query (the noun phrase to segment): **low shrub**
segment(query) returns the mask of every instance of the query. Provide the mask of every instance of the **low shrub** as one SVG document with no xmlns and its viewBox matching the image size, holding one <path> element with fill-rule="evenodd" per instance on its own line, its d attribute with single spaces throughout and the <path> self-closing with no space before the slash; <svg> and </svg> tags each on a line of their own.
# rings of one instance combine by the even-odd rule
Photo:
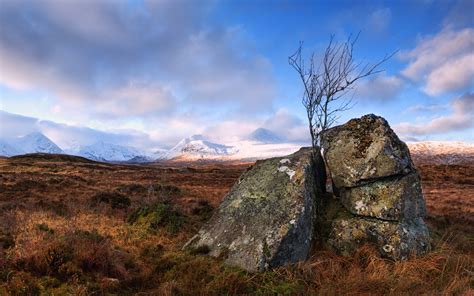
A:
<svg viewBox="0 0 474 296">
<path fill-rule="evenodd" d="M 145 186 L 140 184 L 134 183 L 130 184 L 126 184 L 118 186 L 116 189 L 119 193 L 126 194 L 145 194 L 148 192 L 148 188 Z"/>
<path fill-rule="evenodd" d="M 178 187 L 173 185 L 161 184 L 157 184 L 153 186 L 154 189 L 159 192 L 168 195 L 169 197 L 173 197 L 178 195 L 181 194 L 181 189 Z"/>
<path fill-rule="evenodd" d="M 8 249 L 14 246 L 15 244 L 14 238 L 12 234 L 8 232 L 6 232 L 0 229 L 0 249 Z"/>
<path fill-rule="evenodd" d="M 197 206 L 194 206 L 191 211 L 192 214 L 195 215 L 199 216 L 199 218 L 203 221 L 207 221 L 212 216 L 214 209 L 209 203 L 207 200 L 199 200 L 199 203 L 198 201 Z"/>
<path fill-rule="evenodd" d="M 45 232 L 49 234 L 54 234 L 54 230 L 49 227 L 46 223 L 41 223 L 36 225 L 37 229 L 43 232 Z"/>
<path fill-rule="evenodd" d="M 65 281 L 74 277 L 108 277 L 122 279 L 127 278 L 127 269 L 136 267 L 128 262 L 132 259 L 126 253 L 112 247 L 109 239 L 100 235 L 97 231 L 86 231 L 78 230 L 64 235 L 58 236 L 48 241 L 46 241 L 29 256 L 20 259 L 15 263 L 18 269 L 28 271 L 39 276 L 51 276 L 59 279 Z"/>
<path fill-rule="evenodd" d="M 35 207 L 37 207 L 44 210 L 49 211 L 59 216 L 65 217 L 66 216 L 70 214 L 70 210 L 68 206 L 63 201 L 45 200 L 42 199 L 35 203 Z"/>
<path fill-rule="evenodd" d="M 122 209 L 127 208 L 131 205 L 131 200 L 127 197 L 119 193 L 115 192 L 100 192 L 92 196 L 91 200 L 93 204 L 104 203 L 108 204 L 114 209 Z"/>
<path fill-rule="evenodd" d="M 182 213 L 166 203 L 158 202 L 152 205 L 139 208 L 132 212 L 128 217 L 127 222 L 134 225 L 140 225 L 147 228 L 151 230 L 156 230 L 163 227 L 171 234 L 177 233 L 185 223 L 185 217 Z"/>
</svg>

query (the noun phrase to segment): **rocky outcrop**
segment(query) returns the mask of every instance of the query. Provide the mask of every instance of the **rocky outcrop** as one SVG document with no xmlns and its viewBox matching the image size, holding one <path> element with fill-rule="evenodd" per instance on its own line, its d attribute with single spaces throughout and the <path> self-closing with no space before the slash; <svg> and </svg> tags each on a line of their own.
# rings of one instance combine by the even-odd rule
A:
<svg viewBox="0 0 474 296">
<path fill-rule="evenodd" d="M 335 194 L 325 194 L 316 184 L 321 168 L 317 169 L 310 148 L 305 148 L 289 156 L 259 161 L 240 177 L 207 224 L 183 247 L 207 252 L 212 256 L 222 258 L 227 264 L 237 266 L 250 271 L 260 271 L 306 259 L 315 237 L 324 238 L 329 247 L 344 255 L 350 255 L 364 243 L 374 244 L 382 256 L 398 260 L 425 254 L 430 248 L 429 232 L 423 220 L 426 210 L 419 176 L 412 161 L 407 147 L 392 130 L 385 119 L 374 115 L 367 115 L 326 131 L 321 142 L 326 164 L 331 177 Z"/>
<path fill-rule="evenodd" d="M 371 114 L 352 120 L 345 124 L 328 130 L 323 135 L 322 144 L 324 155 L 339 201 L 342 205 L 331 218 L 330 232 L 327 242 L 330 247 L 343 254 L 349 254 L 362 244 L 370 242 L 376 245 L 382 255 L 394 259 L 405 259 L 412 255 L 421 255 L 427 252 L 430 246 L 428 230 L 423 220 L 426 210 L 419 176 L 411 159 L 408 148 L 397 136 L 390 127 L 385 119 Z"/>
<path fill-rule="evenodd" d="M 287 157 L 269 159 L 257 162 L 252 168 L 242 175 L 224 199 L 222 203 L 208 223 L 186 244 L 184 248 L 208 248 L 210 255 L 223 258 L 227 264 L 237 266 L 250 271 L 260 271 L 269 268 L 295 262 L 306 259 L 312 243 L 315 220 L 315 197 L 314 170 L 312 165 L 310 149 L 303 149 Z"/>
</svg>

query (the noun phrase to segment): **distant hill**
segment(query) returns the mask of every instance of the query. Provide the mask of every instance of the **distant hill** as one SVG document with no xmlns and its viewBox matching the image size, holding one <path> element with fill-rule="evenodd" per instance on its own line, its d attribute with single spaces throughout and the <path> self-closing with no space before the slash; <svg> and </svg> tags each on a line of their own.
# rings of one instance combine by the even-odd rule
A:
<svg viewBox="0 0 474 296">
<path fill-rule="evenodd" d="M 474 144 L 470 143 L 462 142 L 438 141 L 427 141 L 423 142 L 408 142 L 407 144 L 414 159 L 421 161 L 424 163 L 443 164 L 474 164 Z"/>
<path fill-rule="evenodd" d="M 43 134 L 39 132 L 34 132 L 19 138 L 9 140 L 9 144 L 17 149 L 18 153 L 14 154 L 35 153 L 46 153 L 59 154 L 63 153 L 62 149 L 61 149 L 51 140 Z"/>
<path fill-rule="evenodd" d="M 267 144 L 274 143 L 283 143 L 284 139 L 276 134 L 270 130 L 265 128 L 258 128 L 250 134 L 247 138 L 249 140 Z"/>
<path fill-rule="evenodd" d="M 0 155 L 3 156 L 7 156 L 7 157 L 16 155 L 21 154 L 22 154 L 22 152 L 14 146 L 7 142 L 6 140 L 0 139 Z"/>
<path fill-rule="evenodd" d="M 94 161 L 83 157 L 64 154 L 60 154 L 38 153 L 31 153 L 29 154 L 23 154 L 10 157 L 11 160 L 30 160 L 39 161 L 37 160 L 44 161 L 62 161 L 67 162 L 96 163 L 98 163 Z"/>
<path fill-rule="evenodd" d="M 143 153 L 134 148 L 125 146 L 117 145 L 109 143 L 103 142 L 99 142 L 92 145 L 87 146 L 83 147 L 78 151 L 78 155 L 86 158 L 98 161 L 128 161 L 135 158 L 143 156 Z"/>
<path fill-rule="evenodd" d="M 183 139 L 166 153 L 163 154 L 161 158 L 170 160 L 168 159 L 180 158 L 188 160 L 195 159 L 203 159 L 210 158 L 208 159 L 223 157 L 228 156 L 236 152 L 230 147 L 232 146 L 228 146 L 211 142 L 207 140 L 201 135 L 193 135 L 193 136 Z"/>
<path fill-rule="evenodd" d="M 299 149 L 301 145 L 285 142 L 282 138 L 265 128 L 258 128 L 243 140 L 224 144 L 212 142 L 201 135 L 196 135 L 183 139 L 169 150 L 159 149 L 152 153 L 145 153 L 135 148 L 103 142 L 99 142 L 92 145 L 84 146 L 74 151 L 67 150 L 68 154 L 80 156 L 95 161 L 141 163 L 157 161 L 180 161 L 184 162 L 203 161 L 207 162 L 223 161 L 227 162 L 250 161 L 291 154 Z M 423 142 L 407 142 L 414 160 L 418 160 L 424 163 L 445 164 L 474 164 L 474 144 L 463 142 L 437 141 L 427 141 Z M 0 156 L 9 157 L 17 155 L 36 153 L 61 154 L 66 154 L 60 147 L 42 133 L 36 132 L 19 138 L 9 139 L 0 139 Z"/>
</svg>

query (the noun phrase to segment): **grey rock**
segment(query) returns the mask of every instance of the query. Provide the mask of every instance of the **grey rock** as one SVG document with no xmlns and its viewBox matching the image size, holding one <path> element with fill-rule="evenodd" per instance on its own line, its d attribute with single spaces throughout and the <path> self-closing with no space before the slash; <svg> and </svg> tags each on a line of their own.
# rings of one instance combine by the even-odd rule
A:
<svg viewBox="0 0 474 296">
<path fill-rule="evenodd" d="M 339 199 L 331 199 L 330 206 L 326 205 L 321 218 L 327 245 L 341 254 L 350 255 L 360 246 L 367 243 L 374 244 L 382 256 L 396 260 L 406 259 L 413 255 L 421 256 L 430 250 L 430 239 L 428 230 L 422 218 L 427 214 L 420 178 L 411 159 L 408 148 L 392 130 L 386 120 L 381 117 L 370 114 L 330 129 L 323 134 L 322 143 L 325 159 L 333 182 L 334 192 Z"/>
<path fill-rule="evenodd" d="M 196 248 L 205 246 L 209 248 L 211 256 L 223 258 L 227 264 L 240 267 L 249 271 L 260 271 L 270 268 L 296 262 L 307 258 L 312 243 L 315 218 L 315 194 L 314 173 L 309 149 L 303 149 L 289 156 L 258 161 L 250 170 L 243 174 L 224 199 L 222 203 L 208 223 L 183 248 Z"/>
<path fill-rule="evenodd" d="M 353 119 L 342 125 L 329 129 L 323 133 L 321 144 L 324 150 L 324 157 L 331 174 L 334 183 L 338 188 L 347 187 L 352 187 L 368 183 L 375 179 L 395 175 L 403 175 L 414 171 L 414 166 L 409 153 L 408 147 L 398 137 L 393 131 L 385 119 L 381 117 L 370 114 L 357 119 Z"/>
<path fill-rule="evenodd" d="M 397 221 L 424 217 L 426 213 L 426 209 L 421 186 L 420 178 L 417 173 L 412 173 L 405 176 L 397 176 L 383 179 L 360 186 L 347 188 L 342 188 L 339 190 L 340 198 L 345 207 L 352 213 L 358 215 L 372 217 L 387 220 Z"/>
<path fill-rule="evenodd" d="M 413 256 L 420 256 L 426 254 L 430 249 L 430 239 L 428 229 L 422 218 L 418 218 L 411 220 L 406 220 L 400 223 L 396 222 L 357 217 L 342 217 L 334 220 L 332 224 L 332 231 L 327 241 L 328 245 L 337 252 L 347 256 L 351 255 L 363 244 L 370 243 L 374 245 L 383 257 L 389 258 L 395 260 L 405 260 Z"/>
</svg>

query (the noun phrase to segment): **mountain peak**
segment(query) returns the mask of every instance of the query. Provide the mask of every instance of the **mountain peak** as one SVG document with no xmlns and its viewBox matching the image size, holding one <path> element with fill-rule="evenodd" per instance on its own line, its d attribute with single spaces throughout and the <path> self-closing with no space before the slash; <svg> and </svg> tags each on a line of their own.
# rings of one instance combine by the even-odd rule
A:
<svg viewBox="0 0 474 296">
<path fill-rule="evenodd" d="M 204 136 L 200 134 L 196 134 L 192 136 L 188 138 L 188 139 L 192 141 L 205 140 Z"/>
<path fill-rule="evenodd" d="M 229 155 L 236 152 L 231 147 L 224 145 L 211 142 L 207 140 L 201 135 L 193 135 L 193 136 L 186 138 L 182 140 L 165 154 L 161 157 L 167 159 L 171 159 L 181 157 L 192 159 L 211 158 L 221 156 Z"/>
<path fill-rule="evenodd" d="M 248 136 L 248 140 L 255 141 L 263 143 L 279 143 L 283 142 L 283 139 L 272 131 L 268 129 L 260 127 L 255 130 Z"/>
<path fill-rule="evenodd" d="M 80 149 L 78 153 L 79 155 L 93 160 L 102 161 L 127 161 L 143 155 L 136 149 L 131 147 L 114 144 L 102 141 L 99 141 L 91 145 L 85 146 Z"/>
<path fill-rule="evenodd" d="M 14 144 L 25 153 L 51 153 L 60 154 L 64 152 L 51 140 L 46 136 L 40 132 L 36 131 L 14 140 Z"/>
</svg>

